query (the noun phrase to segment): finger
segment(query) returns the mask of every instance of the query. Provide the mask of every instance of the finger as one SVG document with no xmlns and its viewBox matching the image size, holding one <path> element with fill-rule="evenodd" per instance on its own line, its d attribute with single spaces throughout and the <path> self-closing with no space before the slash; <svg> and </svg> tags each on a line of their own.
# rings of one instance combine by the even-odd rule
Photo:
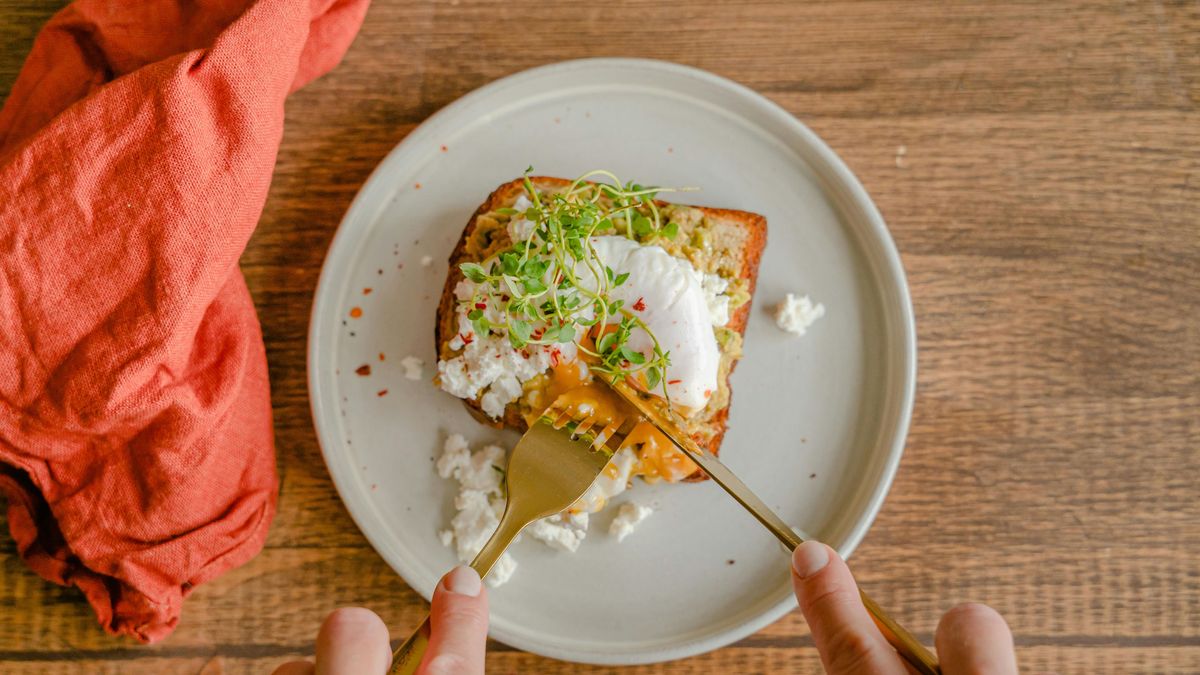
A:
<svg viewBox="0 0 1200 675">
<path fill-rule="evenodd" d="M 830 675 L 870 674 L 881 675 L 906 675 L 900 658 L 882 636 L 864 607 L 856 584 L 847 566 L 833 550 L 819 542 L 809 541 L 796 548 L 793 557 L 793 585 L 801 609 L 809 625 L 824 666 Z"/>
<path fill-rule="evenodd" d="M 937 629 L 935 642 L 943 670 L 946 675 L 1016 675 L 1018 671 L 1011 631 L 1002 616 L 993 609 L 983 604 L 968 603 L 954 607 L 943 616 Z"/>
<path fill-rule="evenodd" d="M 488 620 L 488 605 L 486 592 L 477 573 L 469 567 L 459 566 L 445 576 L 435 591 L 432 601 L 430 642 L 421 672 L 425 675 L 483 675 L 484 662 Z"/>
<path fill-rule="evenodd" d="M 315 667 L 313 663 L 309 661 L 293 661 L 281 665 L 276 670 L 272 672 L 272 675 L 314 675 L 315 671 Z"/>
<path fill-rule="evenodd" d="M 382 620 L 373 611 L 358 607 L 335 609 L 322 624 L 317 638 L 315 675 L 382 675 L 389 668 L 391 655 L 388 630 Z"/>
</svg>

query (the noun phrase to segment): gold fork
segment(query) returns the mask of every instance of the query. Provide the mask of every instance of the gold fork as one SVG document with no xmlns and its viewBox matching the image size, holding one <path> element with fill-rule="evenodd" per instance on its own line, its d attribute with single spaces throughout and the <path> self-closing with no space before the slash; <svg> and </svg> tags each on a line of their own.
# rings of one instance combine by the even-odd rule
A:
<svg viewBox="0 0 1200 675">
<path fill-rule="evenodd" d="M 521 530 L 533 521 L 562 512 L 583 496 L 604 468 L 624 437 L 625 417 L 609 421 L 586 415 L 574 406 L 565 405 L 561 396 L 525 433 L 512 451 L 504 477 L 507 497 L 505 509 L 496 530 L 470 565 L 483 578 Z M 428 615 L 419 628 L 394 652 L 390 675 L 411 675 L 418 670 L 429 643 L 430 621 Z"/>
</svg>

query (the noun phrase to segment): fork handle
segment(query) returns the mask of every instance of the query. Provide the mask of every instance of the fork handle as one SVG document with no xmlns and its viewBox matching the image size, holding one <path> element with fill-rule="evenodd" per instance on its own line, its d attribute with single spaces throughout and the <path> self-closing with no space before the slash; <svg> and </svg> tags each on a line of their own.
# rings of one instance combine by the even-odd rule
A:
<svg viewBox="0 0 1200 675">
<path fill-rule="evenodd" d="M 470 565 L 479 575 L 482 580 L 518 534 L 532 519 L 514 512 L 506 506 L 504 513 L 496 530 Z M 430 616 L 428 614 L 421 624 L 396 650 L 393 654 L 389 675 L 415 675 L 419 668 L 429 645 L 431 630 Z"/>
</svg>

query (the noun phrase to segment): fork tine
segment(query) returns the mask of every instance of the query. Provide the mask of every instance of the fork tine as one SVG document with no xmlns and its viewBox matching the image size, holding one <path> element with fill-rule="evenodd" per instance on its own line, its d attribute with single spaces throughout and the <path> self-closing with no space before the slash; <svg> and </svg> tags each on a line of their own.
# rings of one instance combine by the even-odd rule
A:
<svg viewBox="0 0 1200 675">
<path fill-rule="evenodd" d="M 550 419 L 551 426 L 556 429 L 560 429 L 569 422 L 573 420 L 571 411 L 559 405 L 555 405 L 550 407 L 544 415 Z"/>
<path fill-rule="evenodd" d="M 608 445 L 610 450 L 615 453 L 621 444 L 614 446 L 609 445 L 609 441 L 614 438 L 620 429 L 626 422 L 626 418 L 622 417 L 614 420 L 602 429 L 597 435 L 596 443 L 594 447 L 598 448 Z"/>
<path fill-rule="evenodd" d="M 574 432 L 577 435 L 582 435 L 588 432 L 598 421 L 594 415 L 590 415 L 578 422 Z"/>
<path fill-rule="evenodd" d="M 591 443 L 592 448 L 597 450 L 604 449 L 614 455 L 625 439 L 621 431 L 631 420 L 626 416 L 619 416 L 614 419 L 605 419 L 597 415 L 595 410 L 583 405 L 567 406 L 560 398 L 551 403 L 542 416 L 553 428 L 561 430 L 564 426 L 572 425 L 569 431 L 572 438 L 579 438 L 590 432 L 595 436 Z M 597 432 L 592 431 L 597 428 L 601 429 Z"/>
</svg>

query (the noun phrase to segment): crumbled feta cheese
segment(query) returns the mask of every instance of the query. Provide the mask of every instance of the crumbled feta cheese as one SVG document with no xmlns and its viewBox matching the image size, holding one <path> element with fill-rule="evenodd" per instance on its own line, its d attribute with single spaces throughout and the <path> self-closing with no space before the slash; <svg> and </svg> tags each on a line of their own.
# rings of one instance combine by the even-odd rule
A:
<svg viewBox="0 0 1200 675">
<path fill-rule="evenodd" d="M 632 533 L 636 526 L 654 512 L 651 508 L 631 502 L 622 504 L 615 519 L 611 523 L 609 530 L 610 535 L 615 536 L 619 542 Z"/>
<path fill-rule="evenodd" d="M 407 379 L 417 381 L 422 379 L 424 362 L 420 359 L 410 355 L 405 357 L 401 360 L 401 364 L 405 371 L 405 376 Z"/>
<path fill-rule="evenodd" d="M 420 262 L 421 266 L 426 267 L 430 267 L 433 261 L 432 256 L 426 255 L 421 258 Z"/>
<path fill-rule="evenodd" d="M 532 236 L 533 232 L 536 228 L 536 223 L 525 218 L 523 213 L 533 205 L 525 194 L 521 194 L 511 208 L 519 212 L 510 219 L 507 228 L 510 238 L 514 243 L 528 240 Z"/>
<path fill-rule="evenodd" d="M 782 330 L 800 336 L 804 335 L 812 324 L 825 314 L 825 307 L 820 303 L 813 304 L 808 295 L 797 297 L 791 293 L 787 293 L 784 301 L 777 306 L 774 313 L 776 325 Z"/>
<path fill-rule="evenodd" d="M 523 391 L 520 381 L 514 376 L 510 374 L 505 374 L 495 380 L 481 400 L 481 405 L 485 413 L 494 418 L 502 417 L 507 404 L 517 400 Z"/>
<path fill-rule="evenodd" d="M 444 443 L 442 453 L 435 465 L 439 476 L 444 479 L 452 477 L 457 478 L 457 472 L 470 462 L 470 450 L 465 437 L 460 434 L 450 434 Z"/>
<path fill-rule="evenodd" d="M 552 548 L 568 552 L 575 552 L 585 537 L 588 525 L 588 518 L 587 513 L 570 516 L 562 514 L 541 519 L 530 524 L 525 531 L 533 537 L 545 543 Z"/>
<path fill-rule="evenodd" d="M 704 293 L 712 324 L 718 327 L 724 326 L 730 321 L 730 297 L 726 294 L 730 282 L 717 274 L 703 274 L 702 289 Z"/>
<path fill-rule="evenodd" d="M 437 533 L 443 545 L 454 548 L 459 561 L 468 562 L 474 558 L 497 528 L 504 509 L 503 478 L 500 468 L 506 462 L 506 451 L 497 445 L 488 445 L 473 453 L 463 435 L 451 434 L 445 441 L 442 453 L 435 465 L 438 475 L 444 478 L 454 478 L 459 484 L 459 491 L 454 501 L 455 513 L 448 528 Z M 589 512 L 601 509 L 608 500 L 626 490 L 637 457 L 631 449 L 624 449 L 616 454 L 586 495 L 566 512 L 535 521 L 523 531 L 554 549 L 575 553 L 586 536 L 590 520 Z M 610 530 L 620 540 L 651 512 L 650 508 L 624 504 Z M 506 582 L 518 565 L 509 553 L 504 553 L 488 575 L 489 586 L 496 586 Z"/>
<path fill-rule="evenodd" d="M 481 336 L 476 335 L 465 306 L 458 309 L 458 333 L 449 342 L 449 348 L 463 352 L 454 358 L 439 360 L 438 365 L 439 381 L 442 389 L 462 399 L 478 399 L 485 413 L 494 418 L 501 418 L 506 406 L 519 398 L 523 392 L 523 383 L 549 369 L 556 359 L 562 362 L 575 360 L 577 347 L 573 344 L 545 345 L 528 345 L 520 351 L 514 349 L 506 335 L 490 334 Z M 465 279 L 456 286 L 455 295 L 461 300 L 469 300 L 474 296 L 475 284 Z M 493 302 L 484 310 L 484 314 L 492 324 L 503 325 L 504 321 Z"/>
<path fill-rule="evenodd" d="M 472 454 L 465 438 L 458 434 L 452 434 L 445 441 L 442 454 L 435 464 L 439 477 L 456 479 L 460 485 L 454 504 L 456 512 L 450 524 L 450 529 L 438 533 L 443 545 L 455 547 L 457 558 L 463 562 L 468 562 L 474 558 L 486 543 L 497 527 L 504 508 L 504 500 L 501 495 L 501 474 L 499 470 L 505 460 L 505 450 L 492 444 Z M 507 580 L 516 568 L 516 562 L 506 552 L 497 562 L 488 577 L 489 585 L 496 586 Z"/>
<path fill-rule="evenodd" d="M 514 558 L 509 553 L 505 552 L 500 557 L 494 564 L 487 577 L 486 581 L 489 587 L 497 587 L 507 582 L 512 576 L 515 571 L 517 564 Z"/>
<path fill-rule="evenodd" d="M 451 521 L 451 528 L 455 534 L 456 551 L 460 560 L 469 561 L 481 550 L 497 527 L 501 513 L 492 506 L 492 502 L 484 492 L 463 488 L 455 499 L 454 505 L 457 512 Z"/>
</svg>

